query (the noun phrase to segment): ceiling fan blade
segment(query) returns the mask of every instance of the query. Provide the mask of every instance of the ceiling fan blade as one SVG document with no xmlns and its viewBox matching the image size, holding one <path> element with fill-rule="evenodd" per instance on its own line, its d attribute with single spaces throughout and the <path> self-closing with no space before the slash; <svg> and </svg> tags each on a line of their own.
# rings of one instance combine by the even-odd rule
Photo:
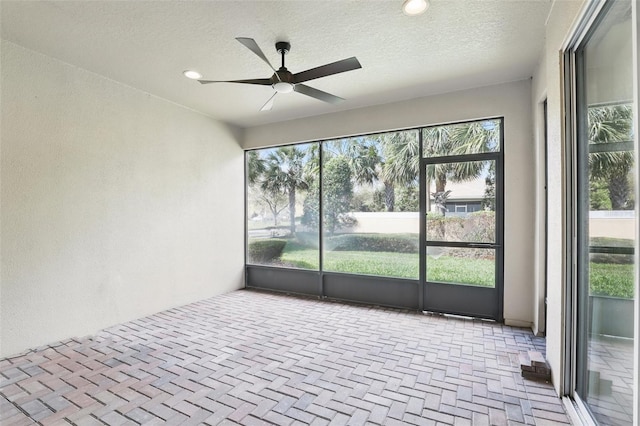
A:
<svg viewBox="0 0 640 426">
<path fill-rule="evenodd" d="M 202 84 L 219 83 L 241 83 L 245 84 L 266 85 L 272 85 L 271 81 L 272 80 L 264 78 L 266 79 L 256 79 L 240 80 L 224 81 L 202 80 L 198 80 L 198 82 Z"/>
<path fill-rule="evenodd" d="M 297 84 L 294 86 L 294 90 L 299 93 L 309 96 L 328 103 L 335 104 L 342 102 L 344 99 L 339 97 L 317 89 L 311 87 L 303 84 Z"/>
<path fill-rule="evenodd" d="M 241 43 L 268 64 L 270 68 L 274 71 L 278 79 L 280 80 L 277 71 L 271 64 L 266 57 L 263 52 L 257 44 L 254 39 L 242 37 L 238 37 L 235 39 Z"/>
<path fill-rule="evenodd" d="M 356 57 L 353 57 L 346 59 L 301 72 L 293 75 L 294 83 L 300 83 L 323 77 L 357 69 L 362 67 Z"/>
<path fill-rule="evenodd" d="M 274 103 L 274 99 L 278 92 L 275 92 L 261 108 L 260 111 L 270 111 L 273 107 Z"/>
</svg>

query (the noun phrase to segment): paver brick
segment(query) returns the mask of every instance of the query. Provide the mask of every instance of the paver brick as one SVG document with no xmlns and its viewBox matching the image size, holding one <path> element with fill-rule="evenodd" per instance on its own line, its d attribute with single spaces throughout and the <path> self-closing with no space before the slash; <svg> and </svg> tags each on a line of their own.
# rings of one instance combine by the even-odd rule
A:
<svg viewBox="0 0 640 426">
<path fill-rule="evenodd" d="M 437 411 L 426 409 L 424 411 L 423 409 L 422 417 L 424 417 L 440 422 L 448 424 L 452 424 L 454 419 L 454 417 L 448 414 Z"/>
<path fill-rule="evenodd" d="M 94 336 L 59 342 L 56 347 L 44 347 L 0 362 L 0 423 L 23 424 L 39 421 L 43 424 L 203 424 L 352 425 L 449 424 L 460 425 L 569 423 L 563 407 L 550 384 L 527 381 L 520 376 L 519 354 L 544 349 L 543 342 L 526 330 L 477 321 L 375 307 L 368 307 L 242 290 L 194 303 L 106 329 Z"/>
<path fill-rule="evenodd" d="M 532 411 L 534 417 L 540 419 L 552 421 L 558 423 L 570 423 L 566 415 L 560 413 L 538 409 L 533 408 Z"/>
</svg>

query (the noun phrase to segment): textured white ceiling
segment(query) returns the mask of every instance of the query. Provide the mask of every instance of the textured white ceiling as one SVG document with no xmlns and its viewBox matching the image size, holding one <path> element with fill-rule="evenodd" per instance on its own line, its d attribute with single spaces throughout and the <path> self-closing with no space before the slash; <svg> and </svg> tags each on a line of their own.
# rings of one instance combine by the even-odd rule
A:
<svg viewBox="0 0 640 426">
<path fill-rule="evenodd" d="M 544 42 L 544 26 L 551 4 L 551 0 L 432 0 L 427 13 L 416 17 L 405 16 L 401 11 L 402 0 L 265 1 L 15 1 L 1 0 L 1 37 L 2 38 L 231 123 L 245 127 L 401 100 L 437 93 L 516 80 L 531 76 Z M 273 92 L 270 87 L 233 84 L 214 84 L 203 86 L 182 76 L 183 69 L 197 69 L 206 79 L 221 80 L 271 77 L 272 72 L 267 65 L 237 41 L 235 37 L 253 37 L 275 67 L 279 67 L 279 57 L 274 47 L 276 40 L 290 41 L 292 48 L 286 59 L 287 68 L 294 73 L 356 55 L 362 65 L 362 69 L 311 81 L 308 85 L 348 99 L 339 105 L 327 104 L 297 93 L 278 95 L 273 110 L 264 113 L 258 110 Z"/>
</svg>

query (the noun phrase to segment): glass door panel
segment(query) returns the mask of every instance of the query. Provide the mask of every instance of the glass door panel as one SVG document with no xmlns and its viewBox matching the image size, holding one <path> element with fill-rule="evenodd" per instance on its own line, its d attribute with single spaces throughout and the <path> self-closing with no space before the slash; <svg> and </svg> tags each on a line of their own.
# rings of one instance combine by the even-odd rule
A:
<svg viewBox="0 0 640 426">
<path fill-rule="evenodd" d="M 631 1 L 616 1 L 608 4 L 576 54 L 578 98 L 578 133 L 577 151 L 578 165 L 577 188 L 578 258 L 577 293 L 578 313 L 576 391 L 598 423 L 611 425 L 631 424 L 633 420 L 634 269 L 637 258 L 634 253 L 637 220 L 633 189 L 637 183 L 634 176 L 633 103 Z"/>
</svg>

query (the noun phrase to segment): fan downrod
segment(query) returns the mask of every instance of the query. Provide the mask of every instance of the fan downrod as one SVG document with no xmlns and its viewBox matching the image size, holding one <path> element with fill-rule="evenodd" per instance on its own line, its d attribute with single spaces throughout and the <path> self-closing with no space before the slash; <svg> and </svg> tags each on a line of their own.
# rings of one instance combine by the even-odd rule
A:
<svg viewBox="0 0 640 426">
<path fill-rule="evenodd" d="M 276 42 L 276 49 L 279 54 L 281 54 L 281 66 L 280 70 L 286 70 L 285 63 L 285 56 L 290 50 L 291 46 L 289 42 L 279 41 L 281 42 Z"/>
</svg>

